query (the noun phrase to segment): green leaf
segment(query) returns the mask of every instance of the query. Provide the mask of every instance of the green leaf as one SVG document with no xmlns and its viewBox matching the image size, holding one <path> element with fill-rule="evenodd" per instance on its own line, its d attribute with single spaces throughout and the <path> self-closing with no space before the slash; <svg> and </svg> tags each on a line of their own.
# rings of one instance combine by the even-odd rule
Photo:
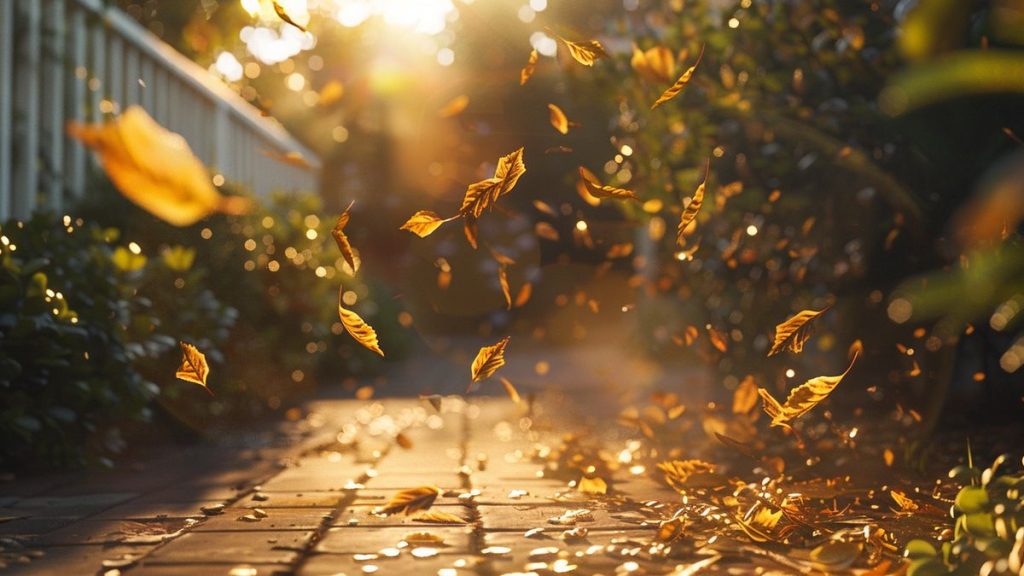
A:
<svg viewBox="0 0 1024 576">
<path fill-rule="evenodd" d="M 910 559 L 929 558 L 937 558 L 938 552 L 930 542 L 919 539 L 909 541 L 904 552 L 905 557 Z"/>
<path fill-rule="evenodd" d="M 907 576 L 939 576 L 949 574 L 948 568 L 938 560 L 933 558 L 922 558 L 911 563 L 907 570 Z"/>
<path fill-rule="evenodd" d="M 960 490 L 955 499 L 955 504 L 957 508 L 966 514 L 971 514 L 986 510 L 989 503 L 988 493 L 985 489 L 980 487 L 969 486 Z"/>
</svg>

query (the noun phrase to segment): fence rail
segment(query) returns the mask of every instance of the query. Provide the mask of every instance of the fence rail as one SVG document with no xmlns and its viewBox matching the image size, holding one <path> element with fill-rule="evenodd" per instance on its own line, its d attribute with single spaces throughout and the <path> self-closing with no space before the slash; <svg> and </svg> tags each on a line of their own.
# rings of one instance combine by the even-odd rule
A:
<svg viewBox="0 0 1024 576">
<path fill-rule="evenodd" d="M 261 196 L 273 190 L 317 190 L 319 162 L 315 155 L 289 135 L 276 121 L 266 117 L 211 74 L 171 48 L 124 13 L 97 0 L 0 0 L 0 220 L 13 216 L 23 218 L 41 206 L 60 213 L 68 199 L 83 195 L 92 173 L 97 169 L 84 147 L 64 135 L 66 121 L 98 122 L 131 105 L 141 105 L 163 126 L 184 136 L 197 155 L 215 172 Z M 298 153 L 310 164 L 309 168 L 271 160 L 266 156 Z"/>
</svg>

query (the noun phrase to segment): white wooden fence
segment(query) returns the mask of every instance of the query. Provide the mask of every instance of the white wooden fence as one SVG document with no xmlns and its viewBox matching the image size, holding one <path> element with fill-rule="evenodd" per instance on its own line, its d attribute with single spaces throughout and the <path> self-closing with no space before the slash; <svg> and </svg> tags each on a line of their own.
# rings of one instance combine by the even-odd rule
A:
<svg viewBox="0 0 1024 576">
<path fill-rule="evenodd" d="M 266 117 L 211 74 L 171 48 L 124 13 L 100 0 L 0 0 L 0 220 L 13 216 L 22 218 L 43 207 L 60 214 L 68 198 L 83 194 L 98 168 L 82 145 L 65 137 L 66 121 L 98 122 L 133 104 L 141 105 L 163 126 L 184 136 L 198 156 L 227 181 L 242 184 L 258 196 L 277 190 L 318 190 L 319 160 L 272 119 Z M 269 159 L 267 154 L 299 153 L 310 165 L 310 169 Z"/>
</svg>

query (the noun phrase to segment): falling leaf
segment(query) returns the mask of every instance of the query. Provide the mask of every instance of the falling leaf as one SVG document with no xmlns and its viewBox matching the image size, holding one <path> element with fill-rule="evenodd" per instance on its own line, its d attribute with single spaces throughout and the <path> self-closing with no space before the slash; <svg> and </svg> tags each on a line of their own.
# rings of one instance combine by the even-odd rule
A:
<svg viewBox="0 0 1024 576">
<path fill-rule="evenodd" d="M 630 63 L 633 69 L 646 80 L 654 82 L 669 82 L 674 75 L 676 69 L 674 56 L 671 50 L 663 46 L 655 46 L 645 51 L 640 50 L 634 43 L 632 57 Z"/>
<path fill-rule="evenodd" d="M 710 159 L 707 159 L 704 178 L 695 191 L 690 201 L 683 210 L 677 230 L 677 243 L 681 246 L 685 245 L 684 233 L 686 232 L 687 228 L 695 219 L 702 205 L 710 167 Z"/>
<path fill-rule="evenodd" d="M 433 510 L 418 513 L 410 519 L 419 522 L 439 524 L 466 524 L 466 520 L 454 514 L 446 512 Z"/>
<path fill-rule="evenodd" d="M 608 489 L 607 483 L 602 479 L 598 477 L 590 478 L 585 476 L 580 479 L 577 488 L 578 492 L 588 494 L 606 494 Z"/>
<path fill-rule="evenodd" d="M 445 219 L 432 211 L 422 210 L 417 212 L 404 223 L 399 230 L 408 230 L 422 238 L 428 236 L 445 223 L 452 220 L 457 217 Z"/>
<path fill-rule="evenodd" d="M 804 310 L 783 322 L 777 325 L 773 345 L 768 353 L 769 357 L 786 350 L 796 353 L 802 352 L 804 346 L 811 335 L 811 322 L 826 312 L 831 307 L 827 307 L 821 310 Z"/>
<path fill-rule="evenodd" d="M 499 377 L 499 380 L 505 389 L 510 399 L 516 404 L 521 404 L 521 398 L 517 390 L 514 386 L 511 381 L 503 377 Z"/>
<path fill-rule="evenodd" d="M 269 158 L 287 165 L 306 170 L 312 170 L 313 166 L 309 162 L 302 154 L 296 151 L 290 151 L 283 153 L 273 150 L 261 150 L 261 154 Z"/>
<path fill-rule="evenodd" d="M 893 451 L 889 448 L 885 448 L 883 452 L 883 461 L 887 467 L 891 467 L 894 463 L 895 455 Z"/>
<path fill-rule="evenodd" d="M 207 379 L 209 372 L 209 368 L 204 354 L 197 349 L 194 345 L 183 342 L 179 342 L 182 352 L 182 360 L 175 374 L 176 378 L 199 385 L 205 389 L 212 395 L 212 391 L 207 387 Z"/>
<path fill-rule="evenodd" d="M 772 420 L 770 425 L 789 428 L 792 421 L 807 413 L 827 397 L 850 371 L 857 359 L 856 354 L 847 369 L 841 374 L 837 376 L 820 376 L 807 381 L 791 391 L 785 403 L 780 405 L 766 389 L 760 387 L 758 391 L 762 398 L 764 410 Z"/>
<path fill-rule="evenodd" d="M 727 352 L 728 348 L 727 340 L 724 334 L 709 325 L 705 328 L 707 329 L 710 341 L 714 348 L 723 353 Z"/>
<path fill-rule="evenodd" d="M 339 291 L 338 310 L 340 318 L 345 329 L 355 340 L 365 347 L 383 357 L 384 353 L 379 346 L 377 335 L 373 328 L 367 324 L 358 314 L 353 311 L 344 308 L 342 299 L 343 289 L 339 287 Z"/>
<path fill-rule="evenodd" d="M 518 292 L 513 304 L 515 308 L 519 308 L 525 305 L 529 300 L 532 294 L 532 283 L 528 282 L 521 286 Z"/>
<path fill-rule="evenodd" d="M 694 64 L 683 73 L 676 82 L 661 95 L 654 103 L 651 107 L 652 110 L 676 96 L 689 82 L 697 67 L 700 63 L 704 52 L 704 47 L 703 45 Z"/>
<path fill-rule="evenodd" d="M 303 32 L 307 32 L 307 29 L 293 20 L 282 5 L 276 0 L 272 0 L 272 4 L 276 14 L 283 21 L 295 27 Z"/>
<path fill-rule="evenodd" d="M 504 297 L 506 301 L 506 308 L 511 310 L 513 304 L 506 267 L 503 265 L 500 266 L 498 271 L 499 283 Z"/>
<path fill-rule="evenodd" d="M 375 513 L 386 516 L 401 513 L 403 513 L 407 515 L 417 511 L 429 509 L 440 494 L 440 490 L 433 486 L 423 486 L 420 487 L 402 490 L 394 494 L 386 505 L 375 510 Z"/>
<path fill-rule="evenodd" d="M 441 107 L 437 113 L 438 117 L 446 119 L 455 117 L 465 111 L 471 101 L 467 95 L 461 95 L 454 98 Z"/>
<path fill-rule="evenodd" d="M 548 204 L 540 200 L 533 200 L 533 205 L 537 210 L 549 216 L 553 217 L 557 217 L 558 213 Z"/>
<path fill-rule="evenodd" d="M 331 106 L 340 101 L 344 94 L 344 88 L 342 83 L 336 79 L 330 81 L 322 87 L 319 93 L 319 98 L 317 102 L 318 106 L 326 108 Z"/>
<path fill-rule="evenodd" d="M 113 122 L 91 125 L 72 123 L 68 124 L 68 133 L 96 152 L 107 174 L 120 192 L 127 198 L 155 216 L 175 226 L 188 226 L 214 213 L 241 214 L 249 210 L 250 202 L 244 198 L 222 196 L 213 185 L 205 167 L 192 151 L 183 137 L 165 129 L 154 121 L 142 107 L 131 106 Z"/>
<path fill-rule="evenodd" d="M 753 410 L 757 403 L 758 393 L 758 388 L 752 375 L 747 375 L 741 382 L 734 392 L 732 410 L 734 414 L 746 414 Z"/>
<path fill-rule="evenodd" d="M 549 103 L 548 105 L 549 113 L 549 120 L 551 125 L 559 132 L 564 135 L 568 133 L 569 129 L 569 123 L 566 115 L 557 105 Z"/>
<path fill-rule="evenodd" d="M 331 232 L 344 259 L 349 265 L 354 273 L 358 270 L 360 262 L 344 231 L 349 221 L 350 217 L 349 211 L 354 204 L 354 200 L 344 211 L 339 217 L 334 227 Z"/>
<path fill-rule="evenodd" d="M 499 198 L 509 193 L 526 170 L 523 160 L 523 148 L 520 148 L 500 158 L 493 177 L 470 185 L 467 189 L 459 214 L 465 217 L 469 215 L 475 218 L 479 218 L 485 210 L 491 208 Z"/>
<path fill-rule="evenodd" d="M 405 433 L 399 432 L 395 437 L 396 444 L 398 444 L 402 448 L 406 450 L 412 449 L 413 445 L 411 440 Z"/>
<path fill-rule="evenodd" d="M 678 490 L 693 487 L 689 485 L 691 480 L 698 480 L 695 485 L 703 484 L 702 480 L 708 479 L 718 482 L 715 465 L 699 459 L 691 459 L 687 460 L 674 460 L 658 463 L 657 467 L 663 472 L 666 483 Z"/>
<path fill-rule="evenodd" d="M 530 54 L 527 63 L 522 69 L 520 75 L 520 82 L 521 86 L 525 84 L 534 73 L 539 58 L 539 54 L 537 50 L 533 49 Z"/>
<path fill-rule="evenodd" d="M 504 353 L 511 337 L 507 336 L 494 345 L 482 347 L 479 351 L 474 360 L 471 367 L 472 382 L 476 382 L 488 378 L 498 369 L 505 364 Z"/>
<path fill-rule="evenodd" d="M 607 57 L 607 53 L 599 41 L 593 40 L 582 42 L 574 42 L 560 36 L 555 35 L 559 40 L 564 43 L 573 59 L 585 66 L 592 66 L 597 59 Z"/>
<path fill-rule="evenodd" d="M 638 201 L 638 196 L 631 190 L 613 187 L 602 184 L 594 174 L 584 167 L 580 166 L 578 170 L 579 175 L 588 193 L 597 198 L 605 198 L 628 199 Z"/>
</svg>

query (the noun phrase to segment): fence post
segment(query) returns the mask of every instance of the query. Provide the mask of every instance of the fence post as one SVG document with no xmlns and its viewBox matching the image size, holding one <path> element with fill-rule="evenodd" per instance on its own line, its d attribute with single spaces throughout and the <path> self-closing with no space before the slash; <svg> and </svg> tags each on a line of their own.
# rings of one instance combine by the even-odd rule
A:
<svg viewBox="0 0 1024 576">
<path fill-rule="evenodd" d="M 43 143 L 45 162 L 44 183 L 48 208 L 59 215 L 63 207 L 64 157 L 64 138 L 63 134 L 64 114 L 64 79 L 66 74 L 65 59 L 65 29 L 64 0 L 46 0 L 46 21 L 45 48 L 42 53 L 43 77 L 42 105 L 43 109 L 42 124 L 44 131 Z"/>
<path fill-rule="evenodd" d="M 10 216 L 11 198 L 12 194 L 13 168 L 11 143 L 13 136 L 12 92 L 13 88 L 13 46 L 15 7 L 13 2 L 4 1 L 0 3 L 0 220 L 7 220 Z"/>
<path fill-rule="evenodd" d="M 69 57 L 68 66 L 73 74 L 70 81 L 70 88 L 65 95 L 65 108 L 66 118 L 81 123 L 85 121 L 86 91 L 89 74 L 87 56 L 87 30 L 84 10 L 72 1 L 71 11 L 69 21 L 70 26 L 69 37 Z M 67 177 L 67 187 L 75 197 L 80 197 L 84 192 L 85 185 L 86 153 L 84 146 L 80 143 L 71 139 L 66 139 L 67 153 L 65 173 Z"/>
<path fill-rule="evenodd" d="M 15 139 L 18 145 L 14 150 L 16 160 L 12 213 L 19 218 L 28 218 L 35 208 L 38 191 L 40 115 L 40 92 L 41 6 L 38 0 L 22 0 L 19 5 L 25 24 L 18 29 L 20 43 L 17 50 L 15 93 L 15 105 L 17 112 Z"/>
</svg>

